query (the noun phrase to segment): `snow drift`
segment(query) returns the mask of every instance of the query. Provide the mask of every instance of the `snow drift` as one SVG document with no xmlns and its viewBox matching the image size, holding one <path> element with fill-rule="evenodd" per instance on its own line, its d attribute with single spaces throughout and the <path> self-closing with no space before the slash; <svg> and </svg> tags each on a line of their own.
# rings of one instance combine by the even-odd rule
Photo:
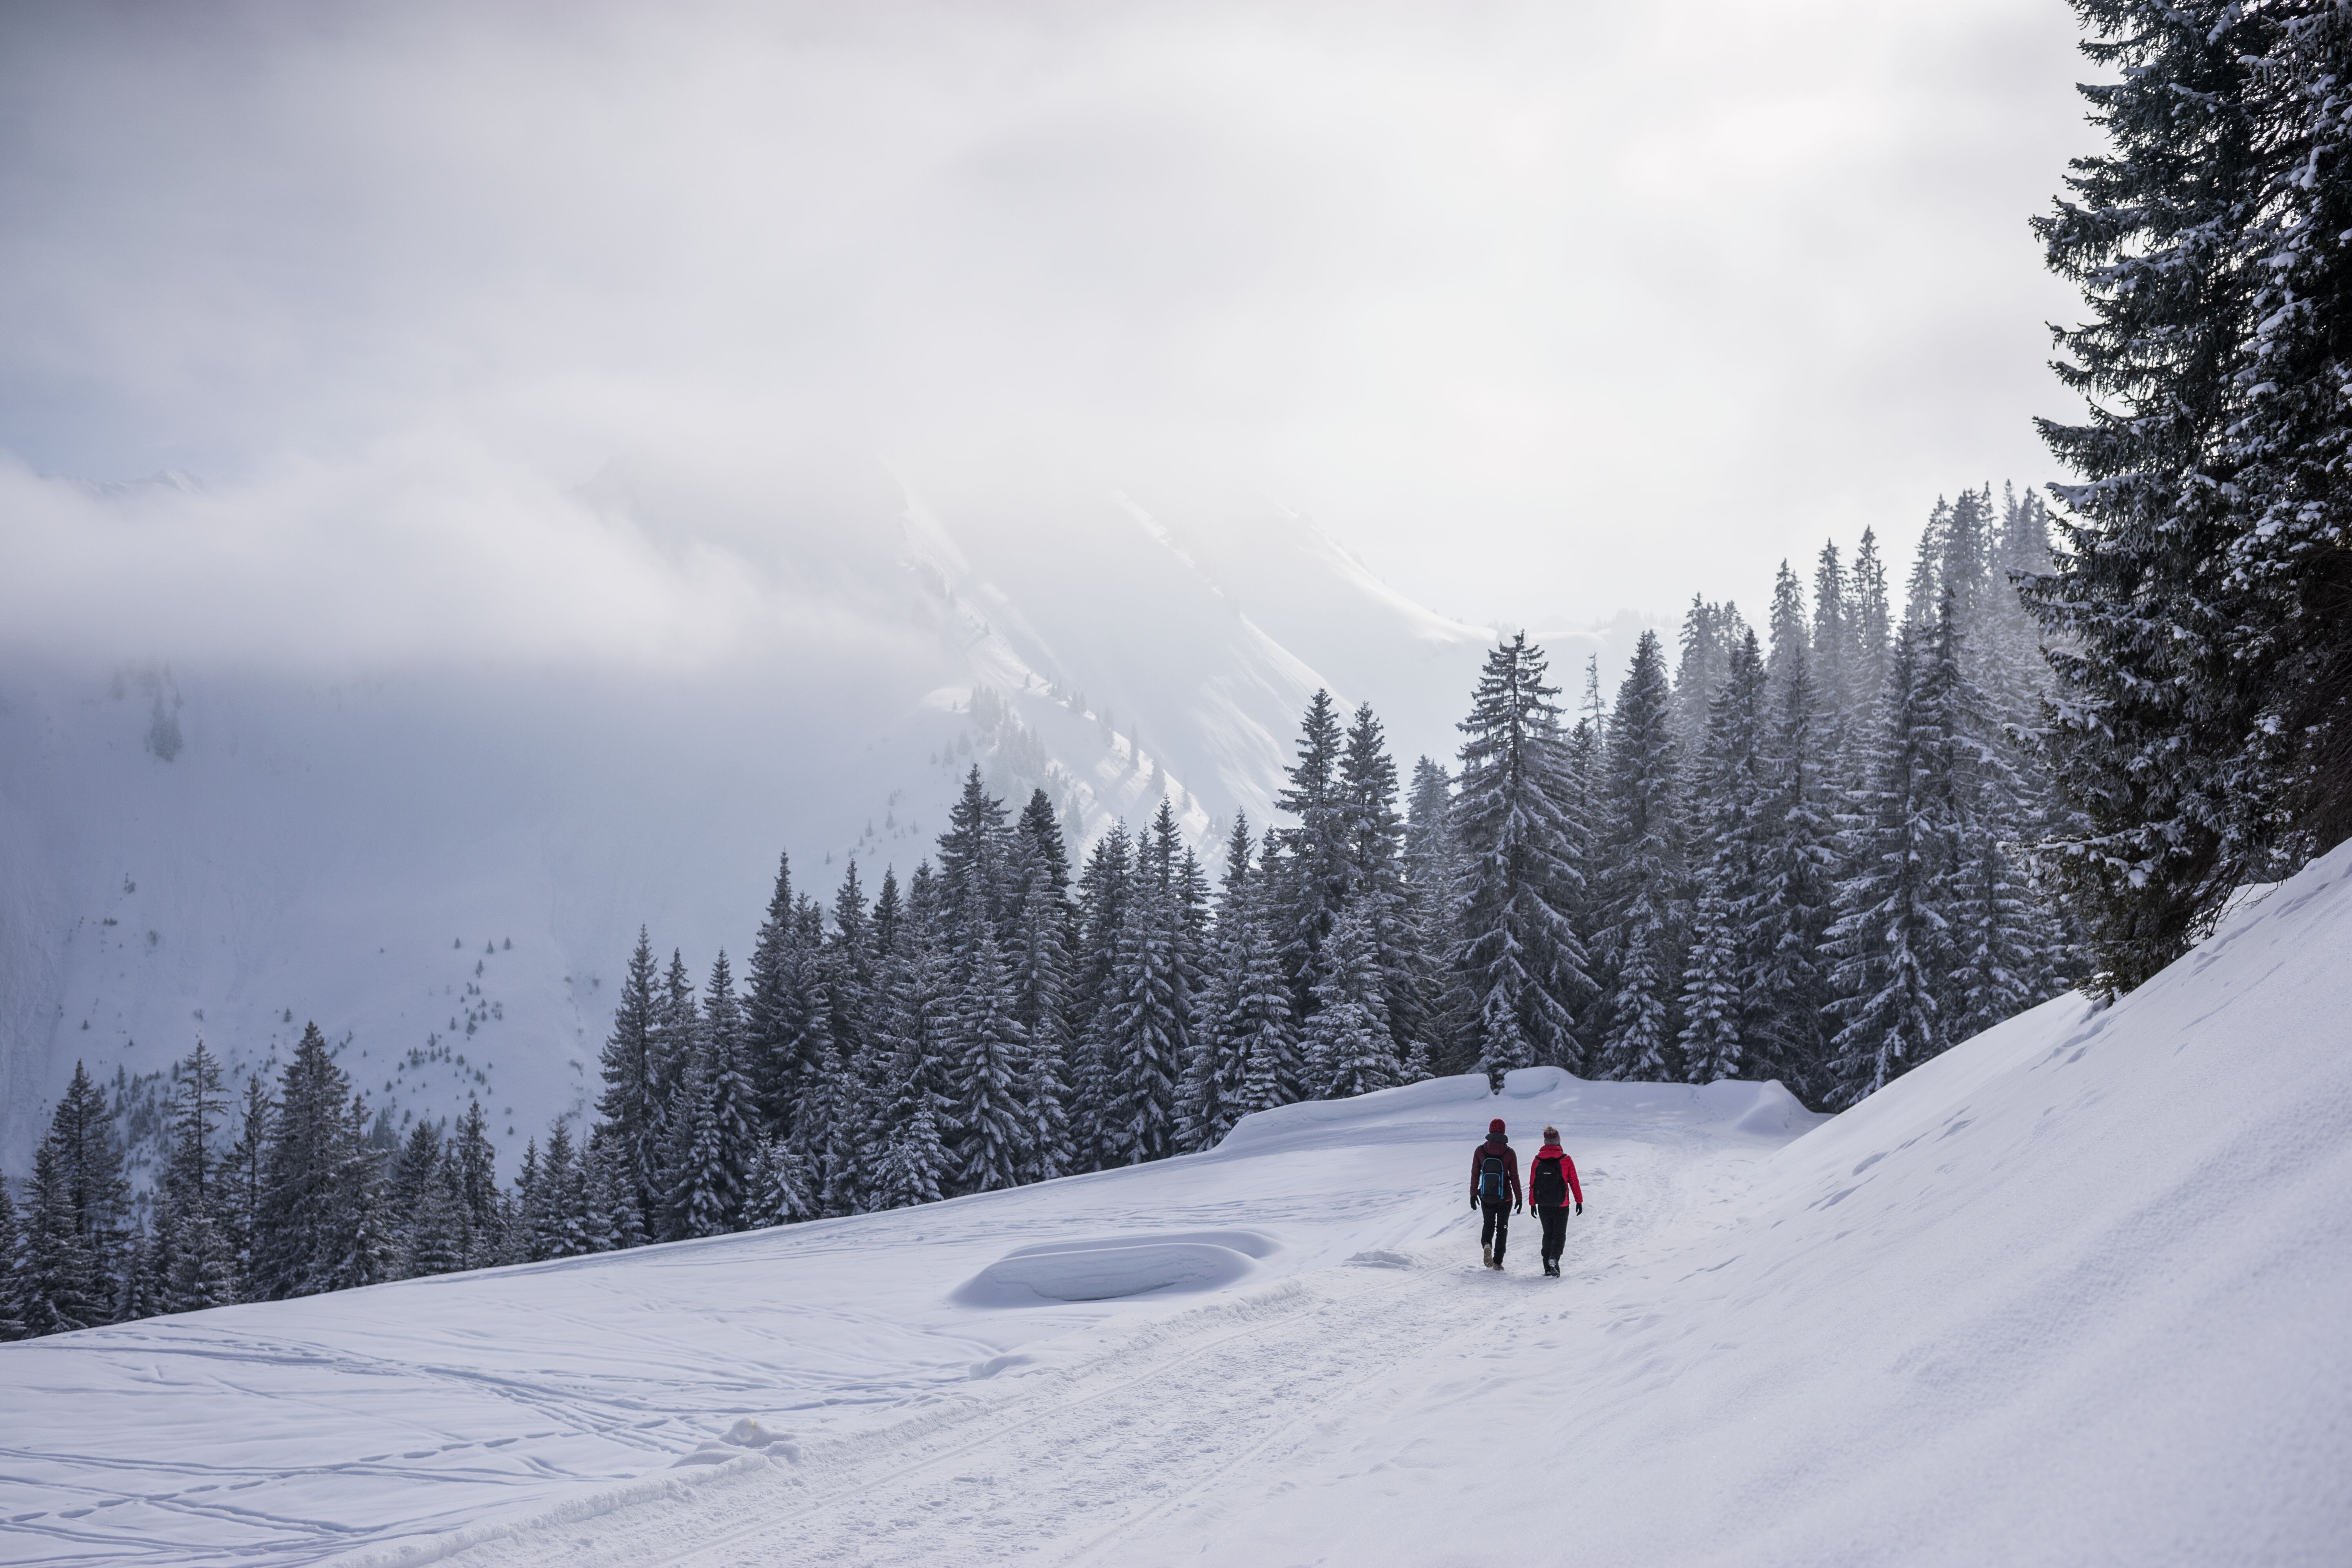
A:
<svg viewBox="0 0 2352 1568">
<path fill-rule="evenodd" d="M 1799 1111 L 1769 1086 L 1589 1085 L 1550 1069 L 1514 1074 L 1499 1100 L 1463 1079 L 1256 1117 L 1210 1154 L 875 1216 L 131 1324 L 0 1349 L 8 1424 L 0 1554 L 16 1561 L 572 1563 L 979 1561 L 1486 1563 L 1528 1556 L 1612 1563 L 2333 1563 L 2352 1527 L 2352 845 L 2242 909 L 2204 946 L 2110 1010 L 2063 998 L 1965 1044 L 1834 1121 Z M 1492 1114 L 1527 1136 L 1550 1120 L 1582 1168 L 1588 1201 L 1559 1282 L 1537 1278 L 1526 1221 L 1501 1277 L 1476 1268 L 1465 1156 Z M 1232 1281 L 1188 1289 L 1156 1262 L 1224 1251 Z M 1034 1289 L 1084 1278 L 1143 1293 L 1070 1300 Z"/>
</svg>

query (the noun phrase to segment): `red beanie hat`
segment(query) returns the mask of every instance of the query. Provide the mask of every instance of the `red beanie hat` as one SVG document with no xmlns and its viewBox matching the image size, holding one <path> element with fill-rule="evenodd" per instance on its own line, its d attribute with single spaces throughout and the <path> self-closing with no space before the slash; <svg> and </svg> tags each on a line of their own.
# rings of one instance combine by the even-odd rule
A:
<svg viewBox="0 0 2352 1568">
<path fill-rule="evenodd" d="M 1498 1118 L 1491 1121 L 1488 1131 L 1490 1136 L 1498 1138 L 1504 1136 L 1506 1131 L 1505 1121 Z"/>
</svg>

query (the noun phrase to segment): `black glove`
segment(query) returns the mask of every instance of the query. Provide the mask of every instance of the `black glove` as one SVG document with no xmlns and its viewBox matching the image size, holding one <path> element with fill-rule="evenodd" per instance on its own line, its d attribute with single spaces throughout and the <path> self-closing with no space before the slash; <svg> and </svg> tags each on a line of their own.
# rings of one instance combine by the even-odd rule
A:
<svg viewBox="0 0 2352 1568">
<path fill-rule="evenodd" d="M 1581 1213 L 1581 1204 L 1580 1200 L 1574 1206 L 1574 1211 L 1577 1215 L 1580 1216 Z"/>
</svg>

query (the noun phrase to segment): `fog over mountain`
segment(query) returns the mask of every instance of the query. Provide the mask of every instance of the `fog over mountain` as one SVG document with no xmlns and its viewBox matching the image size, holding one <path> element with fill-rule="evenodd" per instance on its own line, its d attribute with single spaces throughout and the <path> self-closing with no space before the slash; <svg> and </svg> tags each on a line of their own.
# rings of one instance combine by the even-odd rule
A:
<svg viewBox="0 0 2352 1568">
<path fill-rule="evenodd" d="M 1171 795 L 1196 842 L 1241 809 L 1262 821 L 1307 693 L 1373 703 L 1400 760 L 1451 753 L 1480 648 L 1498 629 L 1531 628 L 1572 700 L 1591 652 L 1612 685 L 1635 635 L 1703 592 L 1761 611 L 1774 563 L 1875 525 L 1899 558 L 1939 489 L 2043 468 L 2024 415 L 2050 405 L 2035 320 L 2065 309 L 2021 226 L 2075 128 L 2063 14 L 2026 0 L 1948 16 L 1826 0 L 1762 16 L 1727 0 L 1675 14 L 1586 8 L 771 6 L 218 8 L 199 14 L 100 5 L 0 17 L 0 1168 L 20 1173 L 41 1114 L 74 1065 L 152 1073 L 203 1035 L 234 1064 L 257 1064 L 311 1016 L 341 1038 L 377 1102 L 436 1115 L 492 1076 L 520 1130 L 578 1100 L 624 947 L 641 921 L 695 963 L 748 942 L 781 849 L 812 886 L 919 858 L 964 768 L 1009 791 L 1044 784 L 1087 833 Z"/>
</svg>

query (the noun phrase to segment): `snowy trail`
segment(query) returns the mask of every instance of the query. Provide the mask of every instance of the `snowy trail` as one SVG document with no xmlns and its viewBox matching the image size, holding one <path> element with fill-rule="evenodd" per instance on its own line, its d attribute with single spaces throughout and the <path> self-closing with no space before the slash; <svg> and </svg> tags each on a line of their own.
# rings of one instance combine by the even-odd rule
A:
<svg viewBox="0 0 2352 1568">
<path fill-rule="evenodd" d="M 1496 1321 L 1558 1306 L 1563 1289 L 1615 1273 L 1686 1205 L 1696 1167 L 1749 1165 L 1760 1151 L 1696 1135 L 1670 1117 L 1631 1137 L 1590 1140 L 1587 1160 L 1610 1194 L 1610 1222 L 1591 1221 L 1568 1281 L 1534 1276 L 1535 1229 L 1524 1217 L 1513 1238 L 1517 1272 L 1497 1277 L 1475 1265 L 1475 1222 L 1460 1200 L 1467 1150 L 1459 1113 L 1431 1121 L 1425 1139 L 1383 1144 L 1399 1186 L 1338 1224 L 1390 1244 L 1361 1248 L 1377 1261 L 1329 1261 L 1267 1286 L 1087 1340 L 1070 1360 L 1014 1382 L 1001 1396 L 814 1450 L 799 1445 L 782 1467 L 755 1460 L 685 1495 L 650 1500 L 561 1531 L 572 1568 L 656 1563 L 711 1568 L 789 1559 L 798 1563 L 1019 1560 L 1081 1563 L 1131 1552 L 1134 1534 L 1165 1521 L 1197 1524 L 1237 1469 L 1288 1465 L 1395 1381 L 1399 1368 L 1417 1360 L 1449 1359 L 1485 1341 Z M 483 1566 L 542 1562 L 550 1542 L 536 1524 L 463 1549 L 456 1560 Z M 1254 1217 L 1296 1236 L 1312 1218 L 1293 1199 L 1251 1205 Z M 1235 1222 L 1235 1205 L 1223 1201 L 1170 1214 L 1171 1226 Z"/>
</svg>

